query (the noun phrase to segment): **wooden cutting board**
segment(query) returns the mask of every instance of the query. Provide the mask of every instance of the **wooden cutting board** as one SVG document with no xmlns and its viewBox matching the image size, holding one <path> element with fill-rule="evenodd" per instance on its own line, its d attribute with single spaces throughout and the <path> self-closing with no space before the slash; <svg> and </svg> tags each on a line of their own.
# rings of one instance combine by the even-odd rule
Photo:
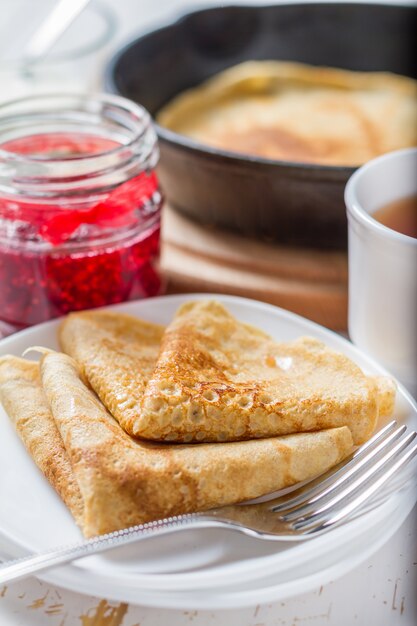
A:
<svg viewBox="0 0 417 626">
<path fill-rule="evenodd" d="M 195 223 L 166 205 L 163 217 L 161 266 L 168 283 L 168 293 L 191 292 L 221 293 L 243 296 L 268 302 L 299 314 L 335 330 L 345 331 L 347 326 L 347 253 L 336 251 L 325 251 L 291 247 L 260 241 Z"/>
</svg>

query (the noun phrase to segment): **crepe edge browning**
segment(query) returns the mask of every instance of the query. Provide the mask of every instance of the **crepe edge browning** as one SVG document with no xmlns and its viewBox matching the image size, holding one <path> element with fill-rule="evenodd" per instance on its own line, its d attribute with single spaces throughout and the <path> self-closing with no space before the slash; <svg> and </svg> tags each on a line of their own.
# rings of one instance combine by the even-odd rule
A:
<svg viewBox="0 0 417 626">
<path fill-rule="evenodd" d="M 14 357 L 6 357 L 6 367 L 1 369 L 0 390 L 2 401 L 13 422 L 22 424 L 17 431 L 40 468 L 48 466 L 52 470 L 44 473 L 63 498 L 68 491 L 68 486 L 77 482 L 83 503 L 83 511 L 74 508 L 72 500 L 65 500 L 87 537 L 172 515 L 206 509 L 256 497 L 312 477 L 325 471 L 342 460 L 352 449 L 352 439 L 349 429 L 345 427 L 309 434 L 297 434 L 282 438 L 222 444 L 209 444 L 186 446 L 171 446 L 137 442 L 123 431 L 92 392 L 83 384 L 75 361 L 62 353 L 49 352 L 42 357 L 39 377 L 36 365 Z M 55 433 L 52 451 L 45 445 L 37 451 L 31 444 L 31 430 L 24 425 L 37 422 L 39 429 Z M 25 406 L 14 400 L 26 390 L 28 379 L 32 390 L 28 397 L 42 397 L 42 402 Z M 55 468 L 66 466 L 66 471 L 60 475 Z M 55 441 L 59 429 L 61 439 Z M 45 397 L 49 403 L 45 411 Z"/>
</svg>

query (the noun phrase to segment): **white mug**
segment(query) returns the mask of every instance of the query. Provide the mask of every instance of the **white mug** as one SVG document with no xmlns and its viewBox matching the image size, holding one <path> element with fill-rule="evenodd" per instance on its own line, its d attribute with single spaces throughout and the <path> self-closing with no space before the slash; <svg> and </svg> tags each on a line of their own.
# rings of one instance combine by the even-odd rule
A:
<svg viewBox="0 0 417 626">
<path fill-rule="evenodd" d="M 417 239 L 392 230 L 374 219 L 372 215 L 376 210 L 399 199 L 417 195 L 417 149 L 412 148 L 387 154 L 373 160 L 356 171 L 347 183 L 345 193 L 349 230 L 349 334 L 353 343 L 374 357 L 405 385 L 413 395 L 417 397 Z"/>
</svg>

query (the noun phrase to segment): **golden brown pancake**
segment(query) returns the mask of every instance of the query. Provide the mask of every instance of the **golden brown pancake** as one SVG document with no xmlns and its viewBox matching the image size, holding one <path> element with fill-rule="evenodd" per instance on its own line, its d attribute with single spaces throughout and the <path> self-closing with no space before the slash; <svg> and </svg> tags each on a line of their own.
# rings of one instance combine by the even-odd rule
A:
<svg viewBox="0 0 417 626">
<path fill-rule="evenodd" d="M 53 431 L 50 421 L 51 413 L 65 446 L 41 446 L 34 459 L 39 466 L 63 464 L 73 472 L 62 474 L 62 483 L 77 483 L 83 499 L 82 530 L 87 537 L 172 515 L 207 509 L 255 497 L 285 487 L 323 472 L 339 462 L 351 451 L 352 441 L 349 429 L 342 428 L 272 439 L 234 443 L 179 446 L 140 442 L 130 437 L 110 415 L 95 395 L 82 383 L 76 362 L 65 354 L 50 352 L 41 358 L 41 383 L 36 375 L 33 380 L 34 394 L 47 399 L 50 410 L 39 410 L 39 404 L 31 402 L 24 406 L 15 399 L 27 391 L 26 380 L 11 373 L 11 367 L 24 372 L 22 360 L 10 356 L 2 372 L 1 391 L 2 401 L 16 423 L 24 419 L 35 422 L 44 433 Z M 31 437 L 30 429 L 20 428 L 19 433 L 31 453 L 35 449 L 28 444 Z M 54 486 L 58 473 L 52 472 L 46 475 Z"/>
<path fill-rule="evenodd" d="M 391 381 L 377 383 L 375 378 L 366 376 L 349 358 L 328 348 L 320 341 L 308 337 L 285 343 L 278 343 L 257 329 L 238 321 L 218 302 L 201 300 L 183 305 L 165 332 L 156 367 L 146 387 L 140 412 L 133 425 L 132 434 L 148 439 L 185 442 L 212 441 L 232 441 L 274 436 L 341 426 L 349 426 L 355 445 L 367 440 L 374 429 L 381 407 L 386 411 L 392 410 L 395 391 Z"/>
<path fill-rule="evenodd" d="M 72 314 L 65 319 L 60 330 L 60 340 L 64 350 L 78 361 L 89 383 L 110 412 L 129 434 L 154 441 L 196 442 L 232 441 L 289 434 L 347 425 L 351 430 L 355 443 L 361 443 L 370 436 L 379 415 L 389 415 L 393 409 L 395 389 L 391 380 L 368 377 L 348 358 L 329 349 L 317 340 L 306 338 L 293 342 L 278 344 L 261 331 L 239 322 L 218 302 L 198 301 L 183 305 L 164 335 L 162 328 L 124 314 L 92 312 Z"/>
<path fill-rule="evenodd" d="M 77 361 L 84 375 L 105 406 L 127 432 L 132 432 L 133 424 L 139 414 L 144 390 L 156 363 L 164 328 L 163 326 L 152 324 L 125 314 L 95 311 L 70 314 L 64 319 L 59 330 L 59 338 L 63 350 Z"/>
<path fill-rule="evenodd" d="M 12 355 L 0 357 L 0 400 L 14 425 L 16 430 L 36 464 L 55 489 L 70 510 L 79 525 L 82 524 L 84 505 L 81 493 L 61 437 L 51 413 L 50 408 L 41 386 L 38 364 Z"/>
<path fill-rule="evenodd" d="M 274 61 L 254 61 L 241 64 L 226 70 L 197 87 L 180 94 L 160 111 L 156 119 L 162 126 L 202 143 L 229 151 L 264 157 L 268 159 L 330 165 L 356 166 L 386 152 L 417 145 L 417 81 L 403 76 L 379 72 L 354 72 L 334 68 L 316 67 L 297 63 Z"/>
</svg>

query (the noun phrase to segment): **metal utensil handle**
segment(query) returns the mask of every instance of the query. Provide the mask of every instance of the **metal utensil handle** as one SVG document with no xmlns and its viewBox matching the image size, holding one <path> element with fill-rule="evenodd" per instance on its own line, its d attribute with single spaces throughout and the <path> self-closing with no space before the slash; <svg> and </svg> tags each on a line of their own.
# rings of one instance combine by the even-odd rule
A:
<svg viewBox="0 0 417 626">
<path fill-rule="evenodd" d="M 220 525 L 212 519 L 197 513 L 178 516 L 125 529 L 93 538 L 80 543 L 62 547 L 36 555 L 30 555 L 11 561 L 7 561 L 0 566 L 0 584 L 12 582 L 51 567 L 66 563 L 73 560 L 106 551 L 112 548 L 129 544 L 156 534 L 160 535 L 175 532 L 193 526 Z"/>
</svg>

